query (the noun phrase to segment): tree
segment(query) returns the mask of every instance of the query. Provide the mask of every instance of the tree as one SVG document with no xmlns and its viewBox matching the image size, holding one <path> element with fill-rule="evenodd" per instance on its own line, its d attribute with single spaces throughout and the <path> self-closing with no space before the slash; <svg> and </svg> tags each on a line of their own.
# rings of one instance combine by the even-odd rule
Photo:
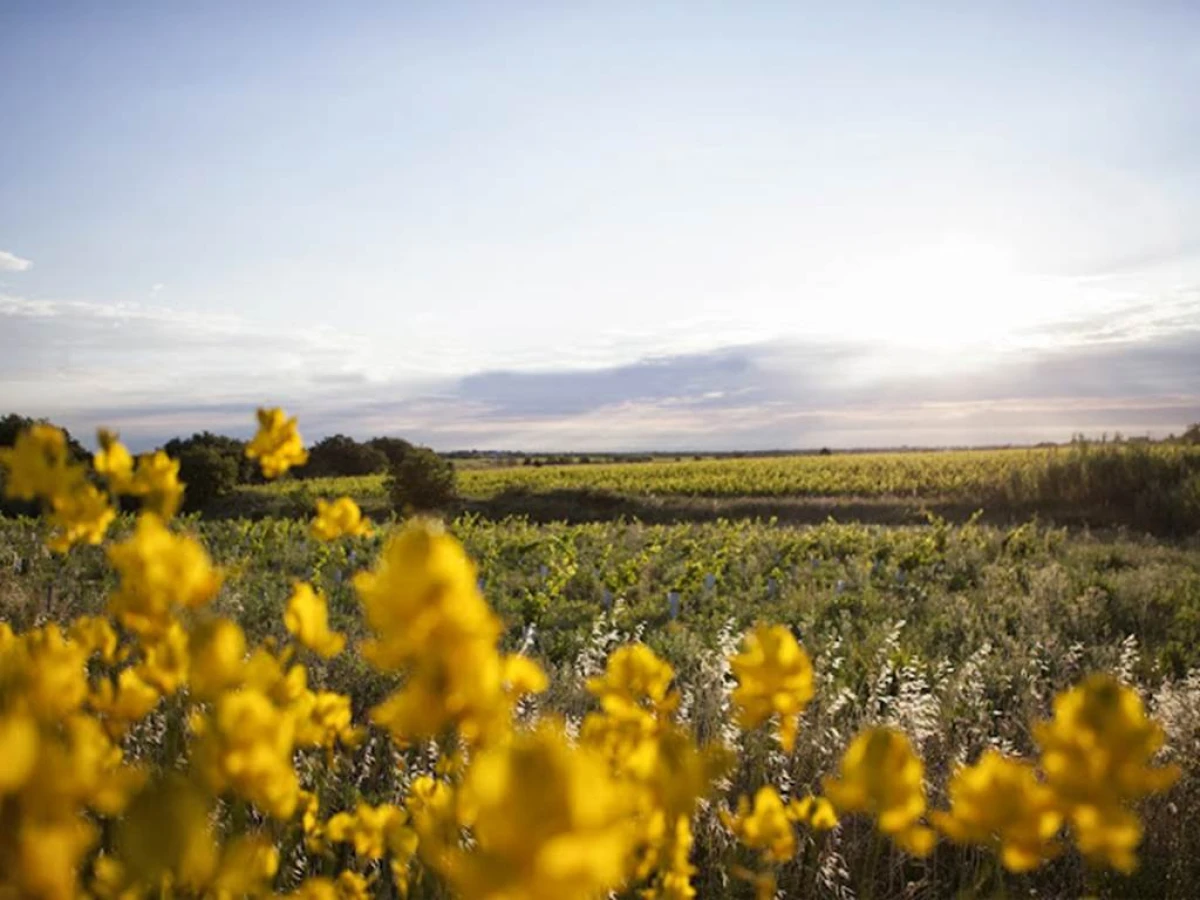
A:
<svg viewBox="0 0 1200 900">
<path fill-rule="evenodd" d="M 184 507 L 185 511 L 200 511 L 216 500 L 232 492 L 238 483 L 238 460 L 214 446 L 203 444 L 191 444 L 183 448 L 176 457 L 180 465 L 179 478 L 185 484 Z"/>
<path fill-rule="evenodd" d="M 452 464 L 427 447 L 413 447 L 410 451 L 402 456 L 389 470 L 386 487 L 393 506 L 398 512 L 405 513 L 434 511 L 444 509 L 456 498 L 455 470 Z"/>
<path fill-rule="evenodd" d="M 385 437 L 376 437 L 366 442 L 368 446 L 382 453 L 387 461 L 386 468 L 390 468 L 400 462 L 408 453 L 414 449 L 414 445 L 408 441 L 401 438 L 383 436 Z"/>
<path fill-rule="evenodd" d="M 380 450 L 368 443 L 361 443 L 346 435 L 338 434 L 323 439 L 310 448 L 308 463 L 297 473 L 302 477 L 357 476 L 386 471 L 389 458 Z"/>
<path fill-rule="evenodd" d="M 1184 433 L 1181 439 L 1184 443 L 1195 444 L 1200 445 L 1200 423 L 1196 423 L 1189 426 Z"/>
<path fill-rule="evenodd" d="M 208 449 L 233 463 L 236 483 L 257 483 L 263 481 L 257 462 L 245 456 L 246 441 L 205 431 L 192 434 L 189 438 L 174 438 L 166 443 L 162 448 L 171 458 L 182 460 L 183 456 L 191 450 Z M 186 481 L 183 475 L 183 469 L 181 463 L 181 478 Z"/>
</svg>

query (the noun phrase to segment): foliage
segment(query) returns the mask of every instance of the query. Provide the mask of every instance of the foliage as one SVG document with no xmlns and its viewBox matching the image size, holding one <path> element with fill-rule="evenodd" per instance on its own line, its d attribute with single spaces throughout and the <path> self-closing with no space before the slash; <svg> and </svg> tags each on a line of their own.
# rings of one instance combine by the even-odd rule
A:
<svg viewBox="0 0 1200 900">
<path fill-rule="evenodd" d="M 380 448 L 369 443 L 361 443 L 346 435 L 338 434 L 322 439 L 309 449 L 308 463 L 296 472 L 302 477 L 360 476 L 383 472 L 387 468 L 389 459 Z"/>
<path fill-rule="evenodd" d="M 402 513 L 434 511 L 444 509 L 456 498 L 456 476 L 454 466 L 427 447 L 415 447 L 390 466 L 385 485 L 385 489 L 395 510 Z"/>
<path fill-rule="evenodd" d="M 193 443 L 183 448 L 176 457 L 179 463 L 179 476 L 186 486 L 185 503 L 184 509 L 188 511 L 202 511 L 214 502 L 232 492 L 238 482 L 238 460 L 212 445 Z"/>
</svg>

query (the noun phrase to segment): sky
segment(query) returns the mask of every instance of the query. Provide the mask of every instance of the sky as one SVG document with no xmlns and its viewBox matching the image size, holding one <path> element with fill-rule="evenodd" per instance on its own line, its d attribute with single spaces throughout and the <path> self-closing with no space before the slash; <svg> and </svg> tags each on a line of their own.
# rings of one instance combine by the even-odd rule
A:
<svg viewBox="0 0 1200 900">
<path fill-rule="evenodd" d="M 1200 3 L 1189 2 L 805 3 L 730 2 L 106 3 L 0 0 L 0 410 L 51 418 L 84 437 L 106 424 L 139 449 L 200 429 L 247 435 L 256 405 L 280 405 L 300 416 L 304 436 L 398 434 L 441 449 L 612 450 L 930 446 L 1068 440 L 1075 432 L 1166 435 L 1200 419 Z"/>
</svg>

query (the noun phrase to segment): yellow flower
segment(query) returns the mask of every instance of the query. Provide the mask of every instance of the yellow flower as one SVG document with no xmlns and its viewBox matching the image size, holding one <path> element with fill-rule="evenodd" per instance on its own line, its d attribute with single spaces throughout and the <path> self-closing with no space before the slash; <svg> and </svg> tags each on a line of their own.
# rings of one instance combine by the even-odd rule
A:
<svg viewBox="0 0 1200 900">
<path fill-rule="evenodd" d="M 42 722 L 55 722 L 78 710 L 88 695 L 86 664 L 89 653 L 86 647 L 65 637 L 56 622 L 23 635 L 6 656 L 6 668 L 11 666 L 20 684 L 26 710 Z"/>
<path fill-rule="evenodd" d="M 170 458 L 166 453 L 160 450 L 150 454 L 143 454 L 138 458 L 136 471 L 127 491 L 143 498 L 143 509 L 156 514 L 163 519 L 170 519 L 178 510 L 184 494 L 184 485 L 178 481 L 179 462 Z"/>
<path fill-rule="evenodd" d="M 120 442 L 116 434 L 106 429 L 99 429 L 97 434 L 99 447 L 93 456 L 93 466 L 96 472 L 105 478 L 111 490 L 116 493 L 130 493 L 132 483 L 134 461 L 128 450 Z"/>
<path fill-rule="evenodd" d="M 147 787 L 135 797 L 118 827 L 116 838 L 119 859 L 131 880 L 146 886 L 158 886 L 168 877 L 179 887 L 195 891 L 207 885 L 214 876 L 218 863 L 218 850 L 210 824 L 209 800 L 200 789 L 179 775 L 169 774 Z"/>
<path fill-rule="evenodd" d="M 739 682 L 732 695 L 740 727 L 751 730 L 776 715 L 780 716 L 779 739 L 784 750 L 789 752 L 793 749 L 800 715 L 814 695 L 812 666 L 807 654 L 786 627 L 759 625 L 745 638 L 743 651 L 730 659 L 730 664 Z"/>
<path fill-rule="evenodd" d="M 1135 850 L 1141 839 L 1141 825 L 1138 817 L 1126 808 L 1129 803 L 1169 788 L 1181 774 L 1178 766 L 1151 767 L 1150 762 L 1165 741 L 1162 729 L 1147 717 L 1139 695 L 1107 674 L 1093 674 L 1081 684 L 1056 696 L 1053 720 L 1034 724 L 1034 737 L 1041 749 L 1041 766 L 1049 786 L 1065 813 L 1080 850 L 1090 861 L 1128 872 L 1136 866 Z"/>
<path fill-rule="evenodd" d="M 447 727 L 455 727 L 464 739 L 474 742 L 505 729 L 510 720 L 510 701 L 504 690 L 503 667 L 496 645 L 501 625 L 479 592 L 475 570 L 460 543 L 434 523 L 417 519 L 389 540 L 373 571 L 356 574 L 354 584 L 362 602 L 368 627 L 377 635 L 362 646 L 362 655 L 379 670 L 405 672 L 405 686 L 373 710 L 372 719 L 389 730 L 398 741 L 435 736 Z"/>
<path fill-rule="evenodd" d="M 211 700 L 224 691 L 237 686 L 241 683 L 245 666 L 246 641 L 242 629 L 235 623 L 227 619 L 221 618 L 202 623 L 190 631 L 188 652 L 189 662 L 188 682 L 190 691 L 200 700 Z"/>
<path fill-rule="evenodd" d="M 39 735 L 37 724 L 31 716 L 22 713 L 10 712 L 0 715 L 0 759 L 3 763 L 0 767 L 0 801 L 8 794 L 18 791 L 33 770 L 38 757 Z"/>
<path fill-rule="evenodd" d="M 210 717 L 195 723 L 200 737 L 194 750 L 198 768 L 214 791 L 232 790 L 276 818 L 285 819 L 291 817 L 299 798 L 299 782 L 292 767 L 295 727 L 292 717 L 277 708 L 267 696 L 256 690 L 244 688 L 218 697 Z"/>
<path fill-rule="evenodd" d="M 340 813 L 330 818 L 326 826 L 328 836 L 331 841 L 351 843 L 357 855 L 367 859 L 379 859 L 388 853 L 401 855 L 406 861 L 416 847 L 416 835 L 408 826 L 408 816 L 404 809 L 386 804 L 375 807 L 360 802 L 352 813 Z"/>
<path fill-rule="evenodd" d="M 134 532 L 128 539 L 108 548 L 108 558 L 121 579 L 117 591 L 110 597 L 109 610 L 124 626 L 141 635 L 156 635 L 166 630 L 175 607 L 198 607 L 210 601 L 220 588 L 220 576 L 201 545 L 187 535 L 173 535 L 159 517 L 150 512 L 139 516 Z"/>
<path fill-rule="evenodd" d="M 246 456 L 252 459 L 258 459 L 264 476 L 270 479 L 283 475 L 290 467 L 303 465 L 309 457 L 297 428 L 297 421 L 294 417 L 290 418 L 279 408 L 260 408 L 257 412 L 259 427 L 257 433 L 246 448 Z"/>
<path fill-rule="evenodd" d="M 115 661 L 118 645 L 118 637 L 108 618 L 99 616 L 81 616 L 72 623 L 70 629 L 70 638 L 84 647 L 89 655 L 98 655 L 103 662 L 110 664 Z"/>
<path fill-rule="evenodd" d="M 606 712 L 617 715 L 632 706 L 645 707 L 660 713 L 669 713 L 678 706 L 678 695 L 668 690 L 674 677 L 674 671 L 670 664 L 662 660 L 645 644 L 637 643 L 617 648 L 609 657 L 603 675 L 587 680 L 587 690 L 599 700 Z"/>
<path fill-rule="evenodd" d="M 934 832 L 919 823 L 926 810 L 923 764 L 914 752 L 906 736 L 892 728 L 877 727 L 866 730 L 854 738 L 841 760 L 840 777 L 824 779 L 825 794 L 840 813 L 865 813 L 875 817 L 878 828 L 902 848 L 917 856 L 929 855 L 935 841 Z"/>
<path fill-rule="evenodd" d="M 363 516 L 357 504 L 350 497 L 342 497 L 332 502 L 317 499 L 317 514 L 311 525 L 312 535 L 320 540 L 331 541 L 343 536 L 365 536 L 371 534 L 371 525 Z"/>
<path fill-rule="evenodd" d="M 815 831 L 827 831 L 836 827 L 838 823 L 836 812 L 831 802 L 825 797 L 809 795 L 800 800 L 793 800 L 789 803 L 788 814 L 793 820 L 806 824 Z"/>
<path fill-rule="evenodd" d="M 278 870 L 279 852 L 266 835 L 252 834 L 237 836 L 223 848 L 217 870 L 206 892 L 206 896 L 219 900 L 234 900 L 238 898 L 273 896 L 271 881 Z"/>
<path fill-rule="evenodd" d="M 1024 761 L 1007 757 L 994 750 L 986 750 L 974 766 L 960 768 L 952 777 L 948 786 L 951 808 L 948 812 L 934 812 L 931 817 L 935 826 L 955 843 L 991 846 L 999 851 L 1003 865 L 1012 872 L 1027 872 L 1057 855 L 1060 849 L 1055 839 L 1064 818 L 1056 807 L 1053 792 L 1039 782 L 1033 766 Z"/>
<path fill-rule="evenodd" d="M 548 687 L 548 680 L 541 666 L 533 660 L 520 654 L 511 654 L 502 658 L 502 679 L 506 690 L 510 697 L 518 698 L 526 695 L 543 693 Z"/>
<path fill-rule="evenodd" d="M 92 826 L 80 819 L 67 818 L 48 821 L 23 821 L 13 833 L 4 836 L 12 845 L 5 868 L 0 871 L 0 892 L 7 896 L 37 898 L 41 900 L 73 900 L 78 896 L 77 873 L 84 856 L 95 841 L 96 833 Z"/>
<path fill-rule="evenodd" d="M 284 613 L 285 626 L 304 646 L 323 657 L 328 658 L 340 653 L 345 644 L 345 636 L 329 630 L 326 598 L 322 593 L 316 592 L 308 583 L 296 582 Z"/>
<path fill-rule="evenodd" d="M 317 746 L 332 748 L 336 741 L 346 747 L 355 747 L 363 737 L 363 730 L 352 726 L 352 716 L 349 696 L 323 690 L 315 693 L 307 691 L 290 709 L 294 717 L 296 730 L 295 740 L 298 747 Z"/>
<path fill-rule="evenodd" d="M 443 846 L 433 834 L 431 861 L 464 896 L 476 898 L 526 898 L 530 900 L 558 900 L 599 897 L 621 884 L 634 836 L 623 791 L 609 776 L 604 760 L 584 749 L 571 747 L 557 723 L 545 723 L 535 732 L 516 735 L 511 742 L 486 749 L 471 760 L 458 799 L 459 820 L 470 828 L 475 844 L 468 852 L 457 845 Z M 422 848 L 427 836 L 421 833 Z"/>
<path fill-rule="evenodd" d="M 138 667 L 138 673 L 146 682 L 152 685 L 165 696 L 173 695 L 186 681 L 189 670 L 189 636 L 178 622 L 172 621 L 162 633 L 148 639 L 144 647 L 145 659 Z"/>
<path fill-rule="evenodd" d="M 763 786 L 756 792 L 752 807 L 748 797 L 739 797 L 736 815 L 731 815 L 722 810 L 722 820 L 738 839 L 750 849 L 761 852 L 767 861 L 783 863 L 791 859 L 796 855 L 796 841 L 788 811 L 779 795 L 773 786 Z"/>
<path fill-rule="evenodd" d="M 49 499 L 68 494 L 83 481 L 83 470 L 69 461 L 65 434 L 59 429 L 45 424 L 36 424 L 19 432 L 12 448 L 0 448 L 0 464 L 8 471 L 4 485 L 6 497 L 22 500 Z"/>
<path fill-rule="evenodd" d="M 51 497 L 49 522 L 55 530 L 47 545 L 56 552 L 65 552 L 77 543 L 98 544 L 103 540 L 110 524 L 116 515 L 106 496 L 89 483 L 81 482 L 68 492 Z"/>
<path fill-rule="evenodd" d="M 101 681 L 91 701 L 92 708 L 104 717 L 107 730 L 112 737 L 119 738 L 125 734 L 131 724 L 144 718 L 158 703 L 161 695 L 158 690 L 146 683 L 134 669 L 124 669 L 119 674 L 115 688 L 112 681 L 106 680 Z"/>
</svg>

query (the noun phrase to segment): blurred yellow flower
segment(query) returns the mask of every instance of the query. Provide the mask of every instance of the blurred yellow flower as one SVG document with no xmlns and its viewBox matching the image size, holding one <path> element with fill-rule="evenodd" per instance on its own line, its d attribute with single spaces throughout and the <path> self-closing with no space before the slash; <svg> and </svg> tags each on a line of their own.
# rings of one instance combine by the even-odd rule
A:
<svg viewBox="0 0 1200 900">
<path fill-rule="evenodd" d="M 363 517 L 360 509 L 353 499 L 345 496 L 331 502 L 319 499 L 316 501 L 317 513 L 311 525 L 311 532 L 318 540 L 331 541 L 344 536 L 366 536 L 372 532 L 370 522 Z"/>
<path fill-rule="evenodd" d="M 923 764 L 914 752 L 908 738 L 900 732 L 886 727 L 873 727 L 862 732 L 854 738 L 842 757 L 839 776 L 824 778 L 825 794 L 840 813 L 865 813 L 875 817 L 877 827 L 900 847 L 917 856 L 926 856 L 932 849 L 936 838 L 932 830 L 919 824 L 926 811 Z"/>
<path fill-rule="evenodd" d="M 328 658 L 340 653 L 345 644 L 345 636 L 329 629 L 327 603 L 324 594 L 317 592 L 308 583 L 296 582 L 285 609 L 284 622 L 287 629 L 304 646 L 323 657 Z"/>
<path fill-rule="evenodd" d="M 41 499 L 48 501 L 55 497 L 68 494 L 83 481 L 83 469 L 70 462 L 64 432 L 50 425 L 36 424 L 19 432 L 12 448 L 0 448 L 0 465 L 8 472 L 4 481 L 5 495 L 10 498 L 25 500 Z"/>
<path fill-rule="evenodd" d="M 236 623 L 224 618 L 219 618 L 200 623 L 190 631 L 188 648 L 189 666 L 188 682 L 191 693 L 201 700 L 212 700 L 222 692 L 239 685 L 243 677 L 245 665 L 246 643 L 243 631 Z"/>
<path fill-rule="evenodd" d="M 80 482 L 69 491 L 51 498 L 49 522 L 54 530 L 47 544 L 55 552 L 65 552 L 76 544 L 84 543 L 94 545 L 101 542 L 116 514 L 107 497 L 91 484 Z"/>
<path fill-rule="evenodd" d="M 1003 865 L 1012 872 L 1027 872 L 1057 855 L 1061 849 L 1055 838 L 1063 823 L 1063 816 L 1057 808 L 1053 792 L 1039 782 L 1033 765 L 988 749 L 974 765 L 961 768 L 954 773 L 947 787 L 952 808 L 947 812 L 933 812 L 930 817 L 937 829 L 956 843 L 989 846 L 998 851 Z"/>
<path fill-rule="evenodd" d="M 246 457 L 258 460 L 264 476 L 269 479 L 277 478 L 294 466 L 300 466 L 307 462 L 308 455 L 298 430 L 296 417 L 288 418 L 281 408 L 260 408 L 257 412 L 259 427 L 257 432 L 245 449 Z"/>
<path fill-rule="evenodd" d="M 825 797 L 809 795 L 799 800 L 792 800 L 788 807 L 788 814 L 793 820 L 807 825 L 815 831 L 827 831 L 836 827 L 838 823 L 837 815 L 832 803 Z"/>
<path fill-rule="evenodd" d="M 760 852 L 767 861 L 784 863 L 796 856 L 796 841 L 788 811 L 774 787 L 768 785 L 760 788 L 756 793 L 752 805 L 748 797 L 739 797 L 736 814 L 731 815 L 723 810 L 721 817 L 726 826 L 746 847 Z"/>
<path fill-rule="evenodd" d="M 170 458 L 165 452 L 161 450 L 139 456 L 136 469 L 127 492 L 143 498 L 143 509 L 157 515 L 165 520 L 174 516 L 181 504 L 184 492 L 184 485 L 178 481 L 179 462 Z"/>
<path fill-rule="evenodd" d="M 785 626 L 759 625 L 745 637 L 742 652 L 730 658 L 730 665 L 739 682 L 732 695 L 740 727 L 751 730 L 774 716 L 779 716 L 779 739 L 784 751 L 791 752 L 794 747 L 800 715 L 814 695 L 813 670 L 808 655 Z"/>
<path fill-rule="evenodd" d="M 1054 698 L 1054 719 L 1034 724 L 1034 737 L 1041 750 L 1041 767 L 1070 825 L 1079 849 L 1089 860 L 1127 872 L 1136 867 L 1135 850 L 1141 839 L 1141 822 L 1127 807 L 1129 803 L 1169 788 L 1181 774 L 1177 765 L 1156 767 L 1149 764 L 1164 743 L 1163 729 L 1146 716 L 1140 696 L 1108 674 L 1095 674 Z"/>
<path fill-rule="evenodd" d="M 108 556 L 120 579 L 118 588 L 109 599 L 109 611 L 127 628 L 143 636 L 159 634 L 166 630 L 175 607 L 198 607 L 212 600 L 218 591 L 221 579 L 202 546 L 187 535 L 174 535 L 154 513 L 143 513 L 139 517 L 133 534 L 127 539 L 108 548 Z"/>
<path fill-rule="evenodd" d="M 129 493 L 131 489 L 134 464 L 133 458 L 127 449 L 119 440 L 115 433 L 103 428 L 98 430 L 97 437 L 99 447 L 93 455 L 93 467 L 97 473 L 104 477 L 110 489 L 116 494 Z"/>
</svg>

